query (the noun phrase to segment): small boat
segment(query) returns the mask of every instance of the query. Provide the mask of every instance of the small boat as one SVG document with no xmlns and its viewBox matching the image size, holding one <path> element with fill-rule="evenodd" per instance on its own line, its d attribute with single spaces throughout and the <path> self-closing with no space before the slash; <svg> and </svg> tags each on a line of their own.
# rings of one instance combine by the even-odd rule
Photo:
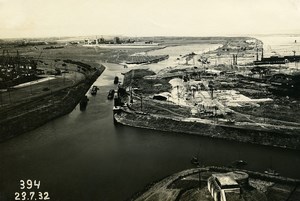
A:
<svg viewBox="0 0 300 201">
<path fill-rule="evenodd" d="M 279 173 L 272 169 L 268 169 L 264 171 L 264 173 L 270 175 L 275 176 L 279 176 Z"/>
<path fill-rule="evenodd" d="M 247 162 L 243 160 L 238 160 L 237 159 L 236 164 L 244 165 L 247 165 Z"/>
<path fill-rule="evenodd" d="M 114 80 L 114 84 L 118 84 L 119 83 L 119 79 L 118 76 L 115 76 Z"/>
<path fill-rule="evenodd" d="M 197 157 L 193 157 L 191 160 L 191 163 L 194 165 L 199 165 L 200 164 Z"/>
<path fill-rule="evenodd" d="M 240 167 L 248 165 L 247 164 L 247 162 L 243 160 L 237 160 L 232 163 L 234 167 Z"/>
<path fill-rule="evenodd" d="M 100 89 L 96 86 L 93 86 L 91 90 L 91 95 L 96 95 L 98 90 Z"/>
<path fill-rule="evenodd" d="M 80 109 L 81 111 L 85 110 L 89 100 L 87 96 L 86 95 L 81 99 L 80 104 Z"/>
<path fill-rule="evenodd" d="M 113 89 L 111 89 L 108 94 L 107 99 L 112 100 L 114 98 L 115 90 Z"/>
</svg>

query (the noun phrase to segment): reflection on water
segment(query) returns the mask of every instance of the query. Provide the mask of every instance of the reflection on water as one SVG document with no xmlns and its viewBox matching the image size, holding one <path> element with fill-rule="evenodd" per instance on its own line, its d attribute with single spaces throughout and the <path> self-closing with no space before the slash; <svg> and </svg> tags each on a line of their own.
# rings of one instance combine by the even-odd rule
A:
<svg viewBox="0 0 300 201">
<path fill-rule="evenodd" d="M 52 200 L 123 200 L 153 181 L 187 168 L 191 168 L 190 159 L 199 154 L 200 162 L 206 165 L 227 165 L 238 159 L 242 159 L 248 162 L 247 169 L 261 171 L 271 167 L 285 176 L 300 178 L 300 162 L 299 151 L 287 150 L 202 137 L 189 135 L 148 130 L 114 125 L 112 114 L 112 101 L 106 99 L 109 89 L 116 88 L 113 82 L 113 78 L 124 70 L 122 66 L 107 64 L 107 69 L 99 79 L 94 84 L 101 87 L 96 96 L 92 96 L 88 93 L 89 102 L 85 111 L 81 112 L 78 106 L 69 114 L 50 122 L 35 130 L 0 144 L 0 192 L 13 200 L 15 191 L 20 191 L 19 179 L 41 179 L 41 191 L 48 191 Z"/>
</svg>

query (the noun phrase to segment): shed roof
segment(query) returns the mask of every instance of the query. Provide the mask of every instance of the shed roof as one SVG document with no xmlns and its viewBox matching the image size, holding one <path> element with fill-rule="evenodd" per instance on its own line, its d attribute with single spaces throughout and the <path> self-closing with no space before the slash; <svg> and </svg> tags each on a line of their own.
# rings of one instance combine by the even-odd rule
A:
<svg viewBox="0 0 300 201">
<path fill-rule="evenodd" d="M 214 175 L 220 183 L 221 187 L 223 186 L 232 185 L 238 185 L 238 184 L 232 177 L 224 175 Z"/>
</svg>

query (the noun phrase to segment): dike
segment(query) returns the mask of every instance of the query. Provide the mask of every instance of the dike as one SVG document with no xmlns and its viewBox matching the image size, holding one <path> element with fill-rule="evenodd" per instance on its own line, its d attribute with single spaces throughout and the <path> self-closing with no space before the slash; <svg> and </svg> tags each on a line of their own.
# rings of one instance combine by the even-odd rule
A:
<svg viewBox="0 0 300 201">
<path fill-rule="evenodd" d="M 75 85 L 53 92 L 52 93 L 35 99 L 32 102 L 20 105 L 13 111 L 14 115 L 9 115 L 8 113 L 8 118 L 4 119 L 0 121 L 0 142 L 30 131 L 35 129 L 50 121 L 54 119 L 72 112 L 91 86 L 102 73 L 106 69 L 102 64 L 98 69 L 90 71 L 86 74 L 86 79 L 79 82 Z"/>
<path fill-rule="evenodd" d="M 228 140 L 269 146 L 300 150 L 300 136 L 297 131 L 289 132 L 278 131 L 272 130 L 263 130 L 246 128 L 229 125 L 208 124 L 204 123 L 182 121 L 176 118 L 168 118 L 160 117 L 148 114 L 141 114 L 130 112 L 120 111 L 114 115 L 114 122 L 127 126 L 157 130 L 171 132 L 197 135 Z"/>
</svg>

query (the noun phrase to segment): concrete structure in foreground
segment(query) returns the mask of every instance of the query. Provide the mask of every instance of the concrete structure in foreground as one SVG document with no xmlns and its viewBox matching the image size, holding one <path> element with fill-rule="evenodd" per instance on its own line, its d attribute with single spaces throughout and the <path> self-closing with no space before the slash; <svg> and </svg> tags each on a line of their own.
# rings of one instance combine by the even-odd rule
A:
<svg viewBox="0 0 300 201">
<path fill-rule="evenodd" d="M 251 171 L 234 169 L 222 167 L 206 167 L 204 168 L 197 168 L 185 170 L 174 174 L 163 179 L 147 187 L 141 192 L 139 192 L 127 200 L 144 201 L 158 201 L 162 200 L 171 201 L 226 201 L 269 201 L 267 200 L 278 201 L 286 200 L 293 201 L 300 201 L 300 180 L 293 179 L 256 172 Z"/>
<path fill-rule="evenodd" d="M 248 185 L 248 179 L 249 177 L 247 173 L 242 172 L 238 171 L 239 172 L 235 172 L 223 173 L 213 174 L 209 179 L 208 177 L 207 186 L 209 191 L 214 200 L 215 201 L 223 201 L 236 200 L 240 198 L 241 198 L 241 186 L 245 186 Z"/>
<path fill-rule="evenodd" d="M 218 175 L 214 175 L 208 179 L 208 189 L 214 199 L 214 201 L 224 201 L 228 200 L 225 198 L 229 195 L 227 194 L 232 194 L 236 197 L 238 197 L 239 194 L 240 196 L 240 188 L 238 184 L 235 180 L 228 176 Z"/>
</svg>

